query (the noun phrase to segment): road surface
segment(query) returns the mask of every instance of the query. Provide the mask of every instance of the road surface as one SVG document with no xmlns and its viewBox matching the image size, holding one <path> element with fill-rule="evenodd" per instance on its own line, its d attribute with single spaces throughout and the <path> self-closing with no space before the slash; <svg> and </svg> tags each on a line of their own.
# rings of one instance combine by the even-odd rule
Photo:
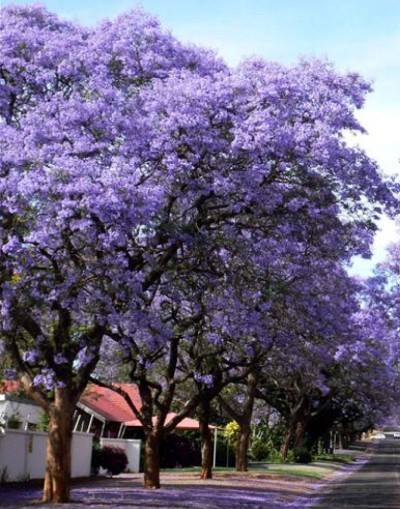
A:
<svg viewBox="0 0 400 509">
<path fill-rule="evenodd" d="M 317 504 L 312 509 L 400 509 L 400 440 L 387 438 L 372 446 L 374 452 L 369 462 L 345 479 L 338 479 L 326 487 L 327 492 Z"/>
</svg>

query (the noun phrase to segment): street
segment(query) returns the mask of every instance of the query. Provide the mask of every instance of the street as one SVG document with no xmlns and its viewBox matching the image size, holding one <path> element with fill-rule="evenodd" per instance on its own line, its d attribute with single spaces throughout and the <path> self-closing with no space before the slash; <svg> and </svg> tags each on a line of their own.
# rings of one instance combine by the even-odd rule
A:
<svg viewBox="0 0 400 509">
<path fill-rule="evenodd" d="M 374 453 L 368 463 L 345 479 L 338 478 L 325 488 L 327 492 L 312 509 L 349 509 L 353 508 L 364 509 L 398 509 L 400 505 L 400 441 L 387 438 L 372 446 Z"/>
</svg>

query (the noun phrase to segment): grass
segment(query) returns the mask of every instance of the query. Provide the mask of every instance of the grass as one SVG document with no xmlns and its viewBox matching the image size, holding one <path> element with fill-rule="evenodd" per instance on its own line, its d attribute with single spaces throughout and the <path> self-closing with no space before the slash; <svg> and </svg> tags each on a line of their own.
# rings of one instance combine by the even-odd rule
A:
<svg viewBox="0 0 400 509">
<path fill-rule="evenodd" d="M 306 477 L 321 480 L 323 479 L 346 464 L 351 464 L 354 460 L 356 455 L 354 454 L 339 455 L 333 454 L 320 454 L 315 457 L 312 463 L 308 464 L 297 464 L 293 463 L 277 464 L 271 464 L 267 465 L 267 471 L 270 473 L 276 473 L 282 475 L 288 475 Z"/>
<path fill-rule="evenodd" d="M 335 454 L 320 454 L 315 457 L 315 461 L 325 461 L 339 463 L 345 464 L 349 464 L 353 462 L 356 456 L 356 454 L 337 455 Z"/>
<path fill-rule="evenodd" d="M 213 471 L 220 474 L 240 474 L 249 476 L 262 474 L 266 475 L 289 476 L 309 478 L 321 480 L 340 468 L 345 464 L 349 464 L 354 461 L 355 455 L 344 455 L 322 454 L 317 456 L 313 462 L 309 464 L 283 463 L 267 463 L 263 462 L 258 464 L 254 462 L 247 473 L 238 473 L 233 467 L 216 467 Z M 183 473 L 200 473 L 200 467 L 189 467 L 178 469 L 162 469 L 162 472 Z"/>
<path fill-rule="evenodd" d="M 200 468 L 199 466 L 195 466 L 193 467 L 171 468 L 163 468 L 162 467 L 161 472 L 170 473 L 176 473 L 180 472 L 185 473 L 200 473 Z M 232 467 L 215 467 L 214 469 L 213 467 L 213 472 L 226 473 L 232 473 L 236 470 Z"/>
<path fill-rule="evenodd" d="M 322 466 L 317 463 L 306 464 L 282 464 L 280 465 L 276 464 L 272 465 L 266 469 L 266 473 L 288 476 L 303 477 L 321 480 L 323 479 L 336 470 L 340 468 L 341 464 L 330 464 L 329 467 L 322 465 Z"/>
</svg>

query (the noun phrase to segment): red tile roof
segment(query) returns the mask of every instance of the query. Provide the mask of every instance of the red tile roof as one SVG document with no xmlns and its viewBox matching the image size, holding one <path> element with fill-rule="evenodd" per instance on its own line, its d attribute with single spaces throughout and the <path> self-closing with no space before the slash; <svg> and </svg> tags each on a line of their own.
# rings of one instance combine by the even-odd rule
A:
<svg viewBox="0 0 400 509">
<path fill-rule="evenodd" d="M 110 421 L 124 423 L 135 419 L 135 415 L 123 397 L 116 392 L 109 389 L 98 386 L 90 383 L 81 397 L 80 402 L 94 411 L 98 413 Z M 140 409 L 142 405 L 137 386 L 132 384 L 118 384 L 118 386 L 126 392 L 136 407 Z"/>
<path fill-rule="evenodd" d="M 191 417 L 186 417 L 177 425 L 177 429 L 192 430 L 199 429 L 199 422 Z M 124 422 L 124 425 L 129 426 L 136 427 L 140 427 L 143 425 L 136 418 L 131 421 Z M 172 412 L 167 415 L 166 423 L 167 425 L 176 414 Z M 209 425 L 210 429 L 215 429 L 215 426 Z M 153 423 L 155 423 L 156 418 L 153 416 Z"/>
<path fill-rule="evenodd" d="M 19 381 L 15 380 L 3 380 L 1 381 L 0 382 L 0 394 L 8 394 L 16 392 L 21 389 L 21 385 Z"/>
<path fill-rule="evenodd" d="M 134 427 L 142 427 L 142 425 L 135 415 L 128 404 L 123 397 L 116 392 L 106 388 L 91 384 L 87 388 L 81 398 L 80 402 L 109 421 L 122 423 L 127 426 Z M 125 384 L 116 384 L 127 393 L 138 410 L 140 410 L 142 403 L 137 386 L 133 384 L 123 383 Z M 199 422 L 193 418 L 186 417 L 177 425 L 177 429 L 199 429 Z M 171 412 L 167 416 L 167 424 L 176 414 Z M 213 429 L 215 427 L 209 426 Z"/>
</svg>

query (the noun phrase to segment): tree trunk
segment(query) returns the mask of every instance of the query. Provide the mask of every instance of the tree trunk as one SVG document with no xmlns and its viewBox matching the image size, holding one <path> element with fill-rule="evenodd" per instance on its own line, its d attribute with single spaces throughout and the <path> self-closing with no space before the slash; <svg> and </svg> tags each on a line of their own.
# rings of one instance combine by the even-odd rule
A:
<svg viewBox="0 0 400 509">
<path fill-rule="evenodd" d="M 54 503 L 65 503 L 69 501 L 70 489 L 71 467 L 71 450 L 73 414 L 75 403 L 67 389 L 61 388 L 55 389 L 55 399 L 49 410 L 49 423 L 48 440 L 46 458 L 46 469 L 43 493 L 43 501 Z"/>
<path fill-rule="evenodd" d="M 247 378 L 247 399 L 244 406 L 244 410 L 241 416 L 237 421 L 239 425 L 239 435 L 236 446 L 236 471 L 248 471 L 248 453 L 251 430 L 251 422 L 254 406 L 255 394 L 257 387 L 257 377 L 255 373 L 250 373 Z"/>
<path fill-rule="evenodd" d="M 199 425 L 201 437 L 201 471 L 200 478 L 204 480 L 212 478 L 213 455 L 212 440 L 212 435 L 209 426 L 210 406 L 210 402 L 206 401 L 201 403 L 199 410 Z"/>
<path fill-rule="evenodd" d="M 238 425 L 240 426 L 239 434 L 236 445 L 236 471 L 248 471 L 248 458 L 247 456 L 248 452 L 251 429 L 250 424 L 246 418 L 246 422 L 242 422 Z"/>
<path fill-rule="evenodd" d="M 290 446 L 293 436 L 295 428 L 295 424 L 292 422 L 290 422 L 289 426 L 286 433 L 284 441 L 282 445 L 280 453 L 282 462 L 285 462 L 287 458 Z"/>
<path fill-rule="evenodd" d="M 161 436 L 159 432 L 150 431 L 146 436 L 144 451 L 144 488 L 159 489 L 160 487 L 160 448 Z"/>
<path fill-rule="evenodd" d="M 301 420 L 297 422 L 295 434 L 294 447 L 296 449 L 301 448 L 303 444 L 306 428 L 306 424 L 305 420 Z"/>
</svg>

